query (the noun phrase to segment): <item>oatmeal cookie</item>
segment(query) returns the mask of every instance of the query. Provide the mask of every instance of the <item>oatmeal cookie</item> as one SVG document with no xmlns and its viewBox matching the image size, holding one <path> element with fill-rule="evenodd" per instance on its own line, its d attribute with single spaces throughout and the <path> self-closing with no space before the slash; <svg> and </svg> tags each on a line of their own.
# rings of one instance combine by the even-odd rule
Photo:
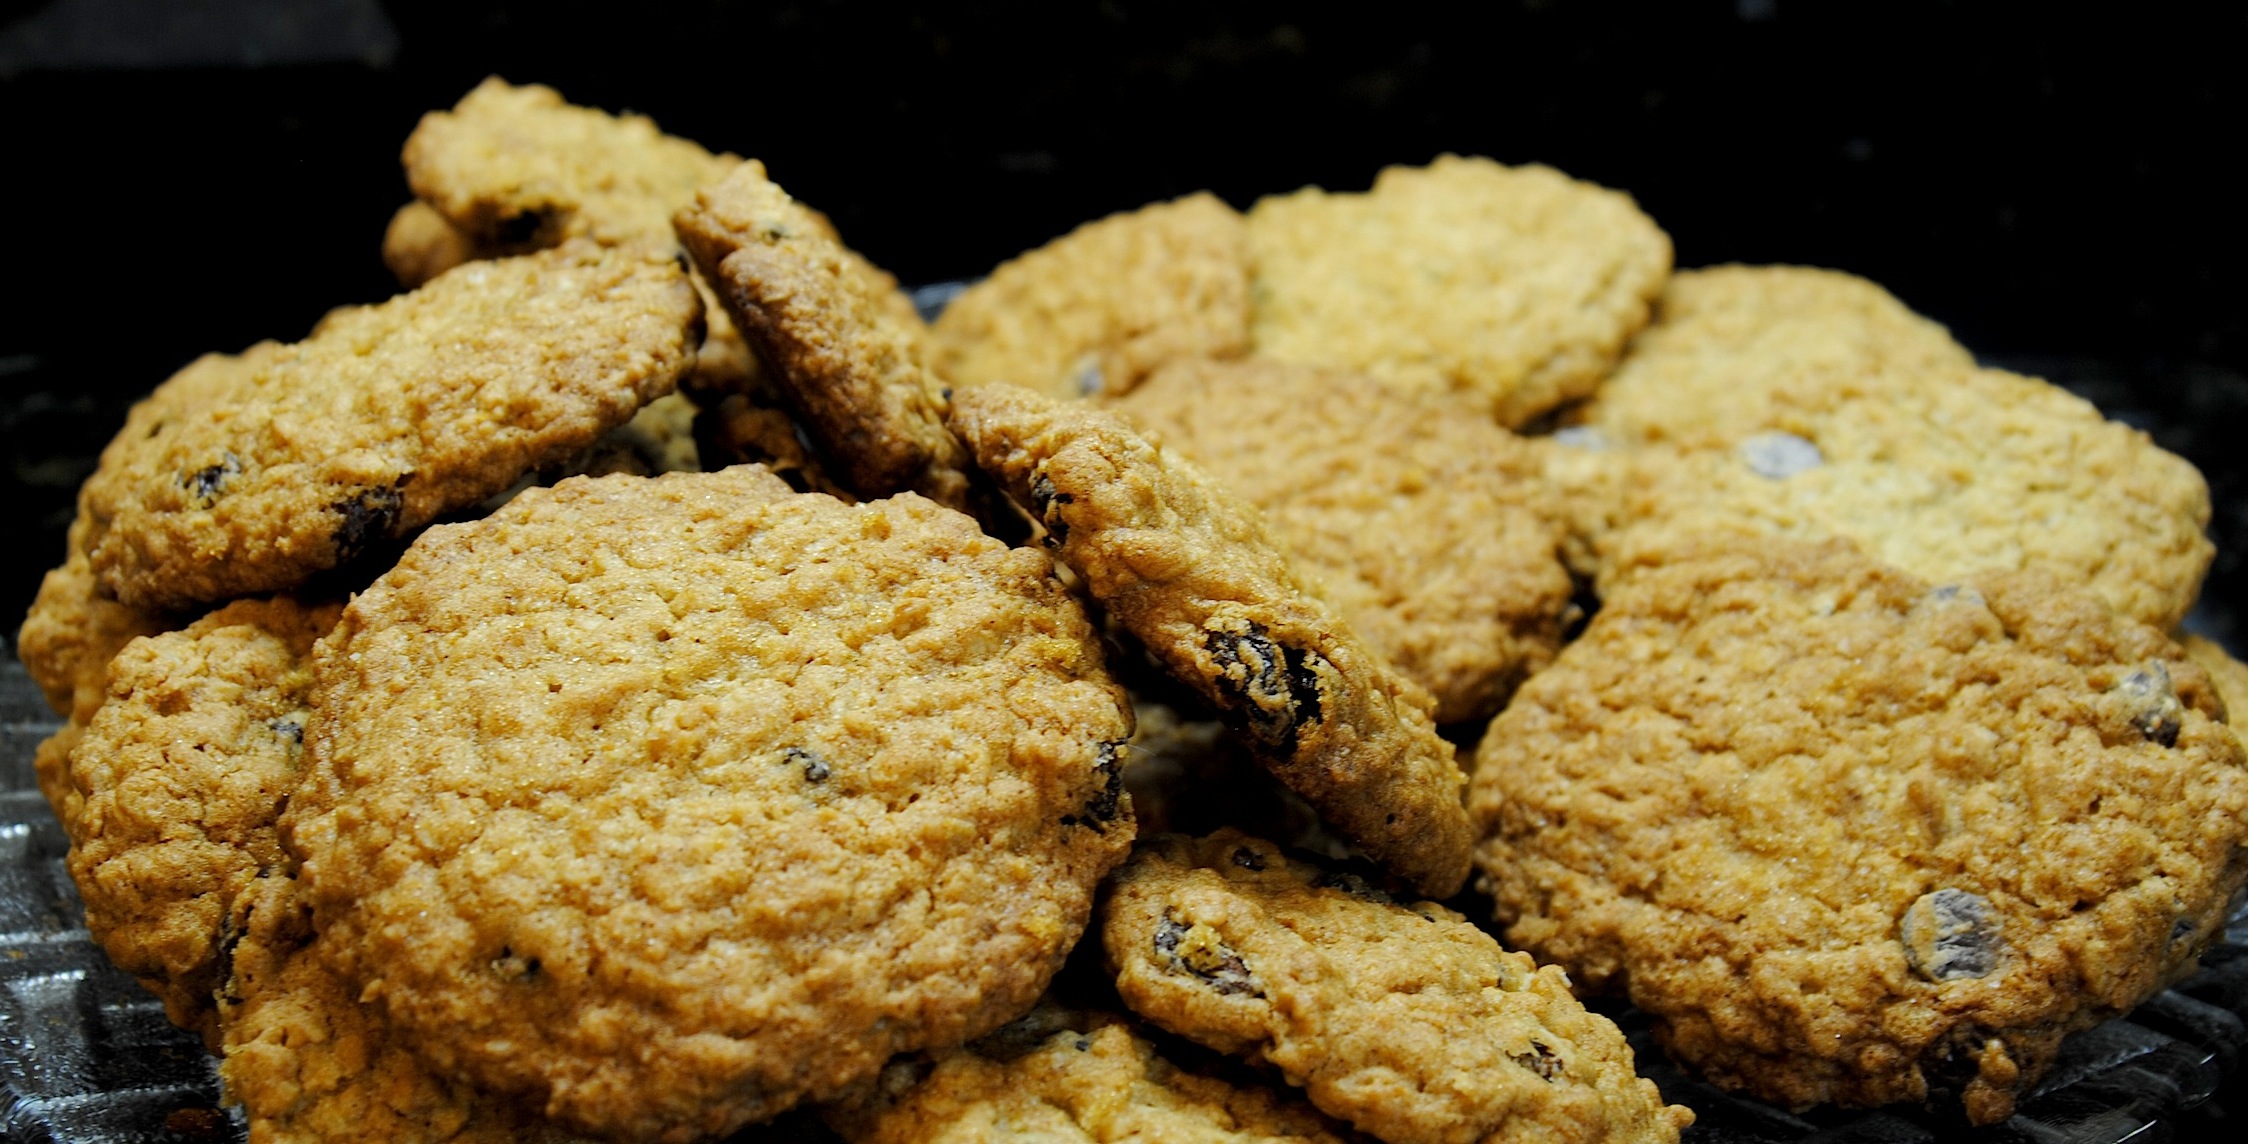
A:
<svg viewBox="0 0 2248 1144">
<path fill-rule="evenodd" d="M 276 815 L 296 783 L 311 676 L 306 662 L 312 643 L 333 626 L 340 606 L 304 604 L 285 598 L 237 601 L 177 631 L 136 640 L 119 652 L 108 672 L 108 694 L 72 752 L 64 821 L 72 842 L 67 865 L 85 903 L 87 927 L 115 963 L 161 997 L 173 1022 L 216 1041 L 212 995 L 221 975 L 221 933 L 234 899 L 253 879 L 286 864 L 275 830 Z"/>
<path fill-rule="evenodd" d="M 707 459 L 706 467 L 713 470 L 735 464 L 754 463 L 766 466 L 799 491 L 820 492 L 848 501 L 857 499 L 831 478 L 780 402 L 757 394 L 730 394 L 698 412 L 693 428 L 700 456 Z"/>
<path fill-rule="evenodd" d="M 1507 951 L 1461 916 L 1433 902 L 1398 903 L 1358 879 L 1290 859 L 1268 842 L 1227 829 L 1200 840 L 1170 834 L 1145 841 L 1115 878 L 1102 912 L 1101 941 L 1126 1004 L 1155 1024 L 1208 1046 L 1275 1066 L 1319 1108 L 1389 1141 L 1675 1141 L 1692 1113 L 1664 1105 L 1653 1083 L 1637 1077 L 1631 1051 L 1613 1022 L 1583 1009 L 1561 971 Z"/>
<path fill-rule="evenodd" d="M 1763 417 L 1743 417 L 1726 448 L 1689 449 L 1655 446 L 1618 454 L 1629 475 L 1621 484 L 1620 529 L 1600 541 L 1604 575 L 1640 562 L 1678 536 L 1726 532 L 1758 544 L 1763 536 L 1848 537 L 1877 557 L 1925 579 L 1947 582 L 1989 571 L 2040 568 L 2087 587 L 2125 615 L 2168 630 L 2195 599 L 2214 550 L 2203 531 L 2212 510 L 2205 481 L 2190 463 L 2157 447 L 2143 432 L 2103 418 L 2089 403 L 2043 381 L 1993 370 L 1943 374 L 1871 373 L 1833 384 L 1816 381 L 1779 391 Z"/>
<path fill-rule="evenodd" d="M 237 898 L 229 919 L 230 971 L 219 997 L 223 1032 L 221 1078 L 227 1098 L 247 1114 L 249 1144 L 330 1144 L 337 1141 L 380 1141 L 386 1144 L 561 1144 L 575 1137 L 522 1109 L 434 1072 L 424 1066 L 387 1026 L 378 1007 L 364 1002 L 332 966 L 332 942 L 316 935 L 297 881 L 282 873 L 256 877 Z"/>
<path fill-rule="evenodd" d="M 1521 679 L 1553 658 L 1569 615 L 1573 586 L 1560 558 L 1559 507 L 1546 492 L 1534 450 L 1456 395 L 1436 390 L 1389 392 L 1357 375 L 1256 359 L 1232 363 L 1187 360 L 1167 368 L 1113 405 L 1167 448 L 1182 452 L 1259 509 L 1293 558 L 1320 578 L 1326 598 L 1375 651 L 1436 697 L 1439 722 L 1489 718 Z"/>
<path fill-rule="evenodd" d="M 1253 277 L 1252 343 L 1255 354 L 1308 364 L 1369 372 L 1391 382 L 1463 390 L 1493 411 L 1504 425 L 1519 426 L 1564 402 L 1590 393 L 1643 324 L 1671 269 L 1671 241 L 1626 195 L 1575 180 L 1544 166 L 1505 167 L 1488 159 L 1443 155 L 1426 168 L 1388 167 L 1367 193 L 1331 194 L 1314 187 L 1259 201 L 1248 215 Z"/>
<path fill-rule="evenodd" d="M 1049 541 L 1111 615 L 1177 677 L 1234 720 L 1261 761 L 1368 855 L 1431 896 L 1449 896 L 1464 882 L 1472 838 L 1460 799 L 1464 783 L 1450 744 L 1435 734 L 1429 694 L 1388 665 L 1300 578 L 1255 511 L 1180 457 L 1157 449 L 1113 412 L 1051 399 L 1014 386 L 986 386 L 957 391 L 949 420 L 984 469 L 1046 528 Z"/>
<path fill-rule="evenodd" d="M 1940 325 L 1911 311 L 1879 285 L 1847 273 L 1807 267 L 1728 265 L 1678 272 L 1663 290 L 1653 322 L 1635 338 L 1617 368 L 1572 420 L 1597 427 L 1621 445 L 1665 442 L 1696 449 L 1727 449 L 1791 402 L 1791 393 L 1823 386 L 1847 385 L 1870 372 L 1953 375 L 1974 368 L 1973 356 Z"/>
<path fill-rule="evenodd" d="M 1482 739 L 1470 805 L 1485 836 L 1476 857 L 1508 939 L 1593 989 L 1625 989 L 1673 1055 L 1717 1083 L 1784 1106 L 1957 1099 L 1974 1123 L 1999 1121 L 2046 1070 L 2063 1035 L 2125 1012 L 2188 970 L 2248 872 L 2248 760 L 2222 723 L 2208 676 L 2162 635 L 2042 572 L 1993 573 L 1938 587 L 1867 558 L 1846 542 L 1730 544 L 1721 537 L 1688 542 L 1617 584 L 1586 631 L 1522 689 Z"/>
<path fill-rule="evenodd" d="M 2179 637 L 2179 642 L 2187 654 L 2208 673 L 2225 710 L 2228 723 L 2236 727 L 2248 724 L 2248 666 L 2232 658 L 2221 645 L 2204 637 L 2187 634 Z"/>
<path fill-rule="evenodd" d="M 1196 719 L 1164 703 L 1133 694 L 1135 729 L 1124 755 L 1124 787 L 1131 797 L 1141 833 L 1207 833 L 1230 824 L 1304 853 L 1342 860 L 1356 853 L 1350 845 L 1329 831 L 1309 803 L 1261 767 L 1219 720 L 1202 710 Z"/>
<path fill-rule="evenodd" d="M 1176 358 L 1234 358 L 1247 350 L 1249 303 L 1246 232 L 1239 213 L 1208 192 L 1099 219 L 1004 264 L 952 300 L 933 326 L 935 368 L 957 386 L 1009 382 L 1065 398 L 1128 392 L 1157 367 Z"/>
<path fill-rule="evenodd" d="M 168 630 L 175 625 L 162 613 L 122 605 L 101 595 L 87 549 L 95 525 L 82 511 L 67 530 L 65 563 L 47 573 L 17 635 L 16 653 L 55 713 L 81 723 L 90 718 L 105 696 L 105 670 L 115 653 L 135 638 Z"/>
<path fill-rule="evenodd" d="M 982 1040 L 927 1061 L 902 1060 L 885 1069 L 871 1096 L 830 1110 L 826 1120 L 851 1144 L 964 1144 L 999 1139 L 1028 1139 L 1119 1144 L 1136 1141 L 1194 1141 L 1206 1144 L 1342 1144 L 1356 1137 L 1295 1098 L 1270 1089 L 1243 1087 L 1180 1069 L 1117 1017 L 1099 1013 L 1074 1013 L 1043 1003 L 1030 1014 Z"/>
<path fill-rule="evenodd" d="M 747 161 L 720 185 L 703 189 L 676 218 L 677 233 L 759 356 L 792 411 L 854 493 L 869 499 L 908 489 L 957 508 L 968 496 L 967 458 L 942 422 L 947 390 L 931 368 L 927 329 L 893 279 L 838 242 L 827 223 L 766 178 L 761 163 Z"/>
<path fill-rule="evenodd" d="M 386 228 L 382 246 L 382 260 L 402 288 L 410 290 L 463 263 L 500 254 L 497 250 L 485 249 L 434 208 L 416 198 L 398 209 Z"/>
<path fill-rule="evenodd" d="M 476 504 L 536 467 L 574 454 L 669 390 L 691 360 L 702 312 L 679 264 L 656 248 L 606 248 L 576 242 L 540 254 L 465 265 L 385 304 L 333 312 L 305 342 L 256 350 L 256 367 L 232 372 L 219 392 L 187 396 L 178 376 L 133 410 L 85 487 L 82 502 L 94 525 L 88 548 L 101 588 L 131 607 L 164 608 L 294 587 L 316 571 L 338 566 L 371 542 L 403 535 L 446 511 Z"/>
<path fill-rule="evenodd" d="M 1131 721 L 1088 621 L 1037 551 L 1004 547 L 963 516 L 912 495 L 856 506 L 792 491 L 770 472 L 748 465 L 717 473 L 573 480 L 525 493 L 488 519 L 429 530 L 351 607 L 315 656 L 317 717 L 306 735 L 306 775 L 285 820 L 326 941 L 335 942 L 344 972 L 438 1070 L 520 1097 L 558 1122 L 595 1134 L 682 1139 L 722 1133 L 870 1077 L 892 1053 L 950 1046 L 990 1031 L 1030 1007 L 1084 927 L 1096 882 L 1123 857 L 1134 830 L 1117 763 Z"/>
</svg>

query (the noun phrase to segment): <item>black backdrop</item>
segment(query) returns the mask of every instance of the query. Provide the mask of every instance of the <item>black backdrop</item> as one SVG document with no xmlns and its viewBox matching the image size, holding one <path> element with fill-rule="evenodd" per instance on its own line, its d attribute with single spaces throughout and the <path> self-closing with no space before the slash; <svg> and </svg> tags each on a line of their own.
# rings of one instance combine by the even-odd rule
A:
<svg viewBox="0 0 2248 1144">
<path fill-rule="evenodd" d="M 1307 12 L 1280 5 L 957 5 L 921 11 L 828 3 L 753 5 L 647 0 L 597 13 L 504 0 L 435 5 L 349 0 L 56 0 L 0 3 L 1 188 L 11 300 L 0 308 L 0 430 L 6 433 L 6 561 L 0 608 L 14 615 L 59 553 L 72 491 L 130 400 L 197 353 L 301 335 L 326 308 L 391 292 L 377 255 L 383 222 L 406 194 L 395 152 L 422 110 L 449 104 L 486 73 L 556 85 L 573 101 L 652 113 L 666 129 L 765 160 L 782 183 L 835 217 L 850 241 L 911 282 L 969 276 L 1086 218 L 1206 186 L 1238 204 L 1307 183 L 1359 189 L 1383 163 L 1419 163 L 1444 150 L 1539 161 L 1630 191 L 1675 237 L 1681 266 L 1732 260 L 1810 262 L 1868 274 L 1951 327 L 1977 352 L 2054 375 L 2201 463 L 2218 489 L 2221 564 L 2209 594 L 2219 605 L 2242 599 L 2241 460 L 2225 418 L 2248 410 L 2248 292 L 2240 278 L 2248 247 L 2233 170 L 2243 158 L 2248 16 L 2240 8 L 2063 16 L 2031 7 L 1758 0 L 1641 5 L 1553 0 L 1456 8 L 1396 3 Z M 2229 636 L 2229 609 L 2207 619 Z"/>
</svg>

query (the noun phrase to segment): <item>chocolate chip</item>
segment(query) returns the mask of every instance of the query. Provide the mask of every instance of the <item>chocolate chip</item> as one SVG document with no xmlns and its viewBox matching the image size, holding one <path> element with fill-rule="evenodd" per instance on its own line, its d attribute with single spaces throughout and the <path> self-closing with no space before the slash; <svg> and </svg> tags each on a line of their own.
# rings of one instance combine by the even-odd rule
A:
<svg viewBox="0 0 2248 1144">
<path fill-rule="evenodd" d="M 1120 815 L 1123 786 L 1123 769 L 1119 758 L 1124 742 L 1102 742 L 1094 770 L 1102 779 L 1102 785 L 1085 806 L 1083 815 L 1063 816 L 1062 825 L 1083 825 L 1099 833 L 1105 833 L 1104 824 L 1114 821 Z"/>
<path fill-rule="evenodd" d="M 808 749 L 797 747 L 790 747 L 783 750 L 784 757 L 791 762 L 801 765 L 805 780 L 812 783 L 824 782 L 832 773 L 831 769 L 818 754 Z"/>
<path fill-rule="evenodd" d="M 220 461 L 182 477 L 180 483 L 187 490 L 196 508 L 208 508 L 217 500 L 233 477 L 242 472 L 241 460 L 230 452 L 225 452 Z"/>
<path fill-rule="evenodd" d="M 1983 896 L 1947 887 L 1922 896 L 1907 909 L 1900 924 L 1900 937 L 1910 966 L 1923 977 L 1938 982 L 1987 976 L 1997 968 L 2004 942 L 1996 913 Z"/>
<path fill-rule="evenodd" d="M 1189 927 L 1167 916 L 1158 925 L 1153 940 L 1153 948 L 1167 959 L 1171 971 L 1186 973 L 1207 983 L 1212 990 L 1221 995 L 1249 994 L 1263 997 L 1243 959 L 1205 927 Z"/>
<path fill-rule="evenodd" d="M 2123 704 L 2128 718 L 2144 737 L 2165 747 L 2174 747 L 2182 729 L 2184 708 L 2175 691 L 2166 666 L 2158 661 L 2150 661 L 2146 666 L 2127 674 L 2109 690 Z"/>
<path fill-rule="evenodd" d="M 369 489 L 329 506 L 341 518 L 332 535 L 338 563 L 347 562 L 364 551 L 369 541 L 388 537 L 402 513 L 403 498 L 398 486 L 404 484 L 402 480 L 390 486 Z"/>
<path fill-rule="evenodd" d="M 1768 432 L 1755 435 L 1741 442 L 1737 450 L 1751 470 L 1768 479 L 1781 480 L 1823 465 L 1823 456 L 1816 444 L 1800 436 L 1783 432 Z"/>
<path fill-rule="evenodd" d="M 1254 871 L 1263 871 L 1267 867 L 1262 858 L 1252 850 L 1242 847 L 1235 850 L 1231 856 L 1231 861 L 1237 866 Z"/>
<path fill-rule="evenodd" d="M 1205 646 L 1222 670 L 1214 683 L 1235 694 L 1250 734 L 1259 744 L 1283 754 L 1293 754 L 1299 728 L 1322 718 L 1315 654 L 1275 644 L 1261 625 L 1249 623 L 1246 632 L 1205 631 Z"/>
<path fill-rule="evenodd" d="M 1563 1065 L 1558 1055 L 1544 1043 L 1532 1039 L 1529 1053 L 1509 1054 L 1511 1060 L 1536 1074 L 1542 1079 L 1549 1081 L 1563 1072 Z"/>
</svg>

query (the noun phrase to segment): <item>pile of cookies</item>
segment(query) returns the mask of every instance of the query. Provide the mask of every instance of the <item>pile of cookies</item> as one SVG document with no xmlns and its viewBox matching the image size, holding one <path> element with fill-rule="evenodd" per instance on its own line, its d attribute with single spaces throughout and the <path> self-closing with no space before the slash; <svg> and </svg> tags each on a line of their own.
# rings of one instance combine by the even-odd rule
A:
<svg viewBox="0 0 2248 1144">
<path fill-rule="evenodd" d="M 303 340 L 199 359 L 137 405 L 80 494 L 78 518 L 20 633 L 19 654 L 68 724 L 37 756 L 98 941 L 210 1045 L 255 1140 L 697 1140 L 775 1121 L 851 1139 L 1674 1140 L 1692 1118 L 1639 1076 L 1622 1034 L 1575 991 L 1628 997 L 1684 1067 L 1780 1105 L 1928 1102 L 1988 1124 L 2041 1077 L 2063 1035 L 2120 1013 L 2189 970 L 2248 876 L 2248 762 L 2224 712 L 2248 701 L 2248 669 L 2176 629 L 2209 562 L 2207 489 L 2193 468 L 2045 382 L 1992 371 L 1875 285 L 1832 272 L 1770 266 L 1672 273 L 1669 238 L 1626 197 L 1547 170 L 1446 156 L 1351 194 L 1308 189 L 1236 210 L 1204 194 L 1096 221 L 997 268 L 926 324 L 897 283 L 749 161 L 495 78 L 420 123 L 402 156 L 416 198 L 391 221 L 383 255 L 409 293 L 330 314 Z"/>
</svg>

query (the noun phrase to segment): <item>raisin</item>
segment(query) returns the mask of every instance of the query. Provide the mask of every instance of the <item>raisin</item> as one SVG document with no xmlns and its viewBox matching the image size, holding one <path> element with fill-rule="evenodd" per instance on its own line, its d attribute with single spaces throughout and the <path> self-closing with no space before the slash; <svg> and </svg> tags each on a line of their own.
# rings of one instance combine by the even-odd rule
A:
<svg viewBox="0 0 2248 1144">
<path fill-rule="evenodd" d="M 1986 897 L 1947 887 L 1922 896 L 1909 907 L 1900 923 L 1900 936 L 1910 967 L 1927 979 L 1938 982 L 1987 976 L 1997 968 L 2004 943 L 1997 916 Z"/>
<path fill-rule="evenodd" d="M 370 540 L 387 538 L 402 513 L 404 499 L 398 487 L 404 483 L 402 479 L 393 485 L 365 490 L 330 507 L 341 519 L 332 534 L 338 563 L 347 562 L 362 553 Z"/>
<path fill-rule="evenodd" d="M 1235 850 L 1231 856 L 1232 862 L 1237 866 L 1254 871 L 1262 871 L 1267 868 L 1264 860 L 1252 850 L 1242 847 Z"/>
<path fill-rule="evenodd" d="M 1053 506 L 1073 503 L 1075 497 L 1069 493 L 1057 491 L 1052 482 L 1043 472 L 1034 477 L 1030 487 L 1030 494 L 1034 511 L 1039 521 L 1049 532 L 1052 543 L 1058 544 L 1066 542 L 1069 531 L 1067 523 L 1053 510 Z"/>
<path fill-rule="evenodd" d="M 1262 626 L 1251 622 L 1246 632 L 1206 631 L 1205 646 L 1222 670 L 1216 682 L 1232 691 L 1239 701 L 1250 734 L 1259 744 L 1283 754 L 1293 754 L 1300 726 L 1321 719 L 1316 654 L 1275 644 Z"/>
<path fill-rule="evenodd" d="M 188 491 L 196 508 L 208 508 L 217 500 L 233 477 L 243 472 L 240 459 L 230 452 L 225 452 L 220 461 L 182 477 L 180 483 Z"/>
<path fill-rule="evenodd" d="M 1243 959 L 1205 926 L 1185 926 L 1167 915 L 1158 925 L 1153 941 L 1154 949 L 1168 960 L 1173 971 L 1186 973 L 1208 983 L 1212 990 L 1221 995 L 1249 994 L 1262 997 Z"/>
<path fill-rule="evenodd" d="M 2166 747 L 2174 747 L 2182 729 L 2184 708 L 2175 691 L 2166 666 L 2157 660 L 2142 668 L 2128 673 L 2110 689 L 2110 693 L 2123 703 L 2130 722 L 2147 739 Z"/>
<path fill-rule="evenodd" d="M 1529 1053 L 1509 1054 L 1511 1060 L 1536 1074 L 1542 1079 L 1550 1081 L 1565 1070 L 1558 1055 L 1546 1044 L 1532 1039 Z"/>
<path fill-rule="evenodd" d="M 799 747 L 790 747 L 783 750 L 784 757 L 790 762 L 800 764 L 806 781 L 813 783 L 821 783 L 831 776 L 832 771 L 828 764 L 817 754 L 811 750 Z"/>
<path fill-rule="evenodd" d="M 273 720 L 268 723 L 268 728 L 276 735 L 294 744 L 301 745 L 303 740 L 303 722 L 296 717 L 291 716 Z"/>
<path fill-rule="evenodd" d="M 1102 784 L 1085 806 L 1083 815 L 1063 816 L 1062 825 L 1083 825 L 1099 833 L 1105 833 L 1103 824 L 1114 821 L 1120 815 L 1123 786 L 1123 769 L 1120 758 L 1123 742 L 1102 742 L 1094 770 L 1102 779 Z"/>
<path fill-rule="evenodd" d="M 1737 450 L 1751 470 L 1768 479 L 1781 480 L 1818 467 L 1823 464 L 1823 455 L 1815 443 L 1797 435 L 1783 432 L 1768 432 L 1755 435 L 1741 442 Z"/>
</svg>

